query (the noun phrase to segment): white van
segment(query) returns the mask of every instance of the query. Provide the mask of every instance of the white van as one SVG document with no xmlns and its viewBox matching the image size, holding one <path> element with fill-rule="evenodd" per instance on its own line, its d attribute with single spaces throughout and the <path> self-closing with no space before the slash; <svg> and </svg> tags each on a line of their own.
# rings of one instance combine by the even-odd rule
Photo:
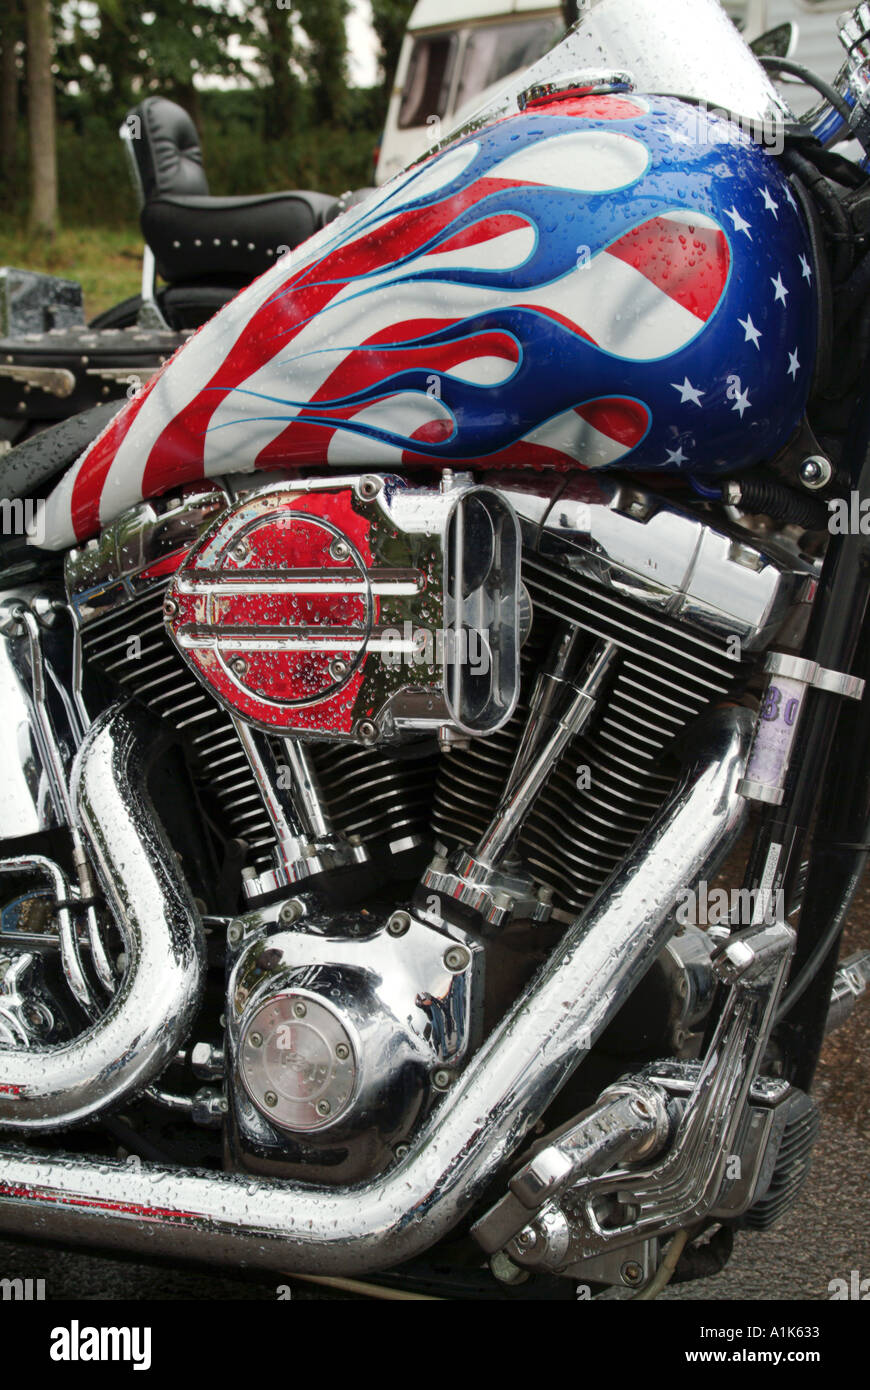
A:
<svg viewBox="0 0 870 1390">
<path fill-rule="evenodd" d="M 377 163 L 376 184 L 382 184 L 421 155 L 473 111 L 513 73 L 535 62 L 565 33 L 562 5 L 555 0 L 419 0 L 411 15 L 401 51 Z M 800 33 L 795 58 L 832 81 L 842 65 L 844 54 L 837 38 L 837 17 L 846 7 L 845 0 L 725 0 L 724 7 L 750 40 L 788 20 L 796 21 Z M 800 85 L 789 84 L 787 95 L 792 106 L 800 113 L 816 103 L 817 96 Z"/>
</svg>

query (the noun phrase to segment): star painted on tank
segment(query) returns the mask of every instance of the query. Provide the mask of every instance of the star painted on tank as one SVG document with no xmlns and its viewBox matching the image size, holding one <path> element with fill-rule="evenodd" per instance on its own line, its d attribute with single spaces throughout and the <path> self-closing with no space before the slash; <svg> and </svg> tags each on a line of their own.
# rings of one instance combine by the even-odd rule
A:
<svg viewBox="0 0 870 1390">
<path fill-rule="evenodd" d="M 700 407 L 701 405 L 701 399 L 706 393 L 692 385 L 688 377 L 686 377 L 682 385 L 672 383 L 673 389 L 681 393 L 681 403 L 685 404 L 690 402 Z"/>
<path fill-rule="evenodd" d="M 750 314 L 746 320 L 739 320 L 740 324 L 745 330 L 745 342 L 751 342 L 760 352 L 760 340 L 763 336 L 755 326 Z"/>
<path fill-rule="evenodd" d="M 761 190 L 766 209 L 778 220 L 778 210 L 779 206 L 772 197 L 768 188 L 766 186 Z"/>
<path fill-rule="evenodd" d="M 742 421 L 746 410 L 751 409 L 751 405 L 748 388 L 742 389 L 738 387 L 735 397 L 735 403 L 732 410 L 739 412 Z"/>
<path fill-rule="evenodd" d="M 752 241 L 751 230 L 751 224 L 740 213 L 735 206 L 726 211 L 725 215 L 733 222 L 735 232 L 743 233 Z"/>
</svg>

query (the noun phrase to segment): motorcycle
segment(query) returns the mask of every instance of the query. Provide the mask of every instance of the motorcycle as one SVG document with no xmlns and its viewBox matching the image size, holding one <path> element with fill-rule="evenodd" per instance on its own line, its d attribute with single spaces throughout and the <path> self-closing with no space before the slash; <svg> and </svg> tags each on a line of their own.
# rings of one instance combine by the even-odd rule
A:
<svg viewBox="0 0 870 1390">
<path fill-rule="evenodd" d="M 870 492 L 868 173 L 834 146 L 866 135 L 870 5 L 844 19 L 845 69 L 811 116 L 798 123 L 715 0 L 598 0 L 552 51 L 452 138 L 281 258 L 216 314 L 76 457 L 2 460 L 3 507 L 28 530 L 4 540 L 0 659 L 2 726 L 0 989 L 0 1231 L 130 1251 L 465 1297 L 655 1297 L 667 1284 L 720 1270 L 738 1229 L 767 1230 L 798 1198 L 819 1129 L 811 1087 L 824 1037 L 867 987 L 869 954 L 838 962 L 843 926 L 867 859 L 870 798 L 867 500 Z"/>
</svg>

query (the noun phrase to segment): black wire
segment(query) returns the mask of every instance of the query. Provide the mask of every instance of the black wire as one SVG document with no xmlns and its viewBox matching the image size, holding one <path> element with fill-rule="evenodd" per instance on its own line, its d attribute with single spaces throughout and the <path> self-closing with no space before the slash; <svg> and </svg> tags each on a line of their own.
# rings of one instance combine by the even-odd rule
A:
<svg viewBox="0 0 870 1390">
<path fill-rule="evenodd" d="M 168 1165 L 176 1164 L 178 1160 L 174 1159 L 166 1150 L 155 1144 L 145 1136 L 138 1133 L 117 1116 L 103 1116 L 102 1126 L 127 1150 L 148 1161 Z"/>
<path fill-rule="evenodd" d="M 801 142 L 799 150 L 827 179 L 851 189 L 863 188 L 868 183 L 868 175 L 859 165 L 832 150 L 821 147 L 813 136 L 812 140 Z"/>
<path fill-rule="evenodd" d="M 558 503 L 562 499 L 572 479 L 584 470 L 572 469 L 565 473 L 559 485 L 554 492 L 544 513 L 537 529 L 533 549 L 534 553 L 539 553 L 547 521 Z"/>
<path fill-rule="evenodd" d="M 827 81 L 803 65 L 792 60 L 773 56 L 763 56 L 758 61 L 767 71 L 782 72 L 798 77 L 802 82 L 819 92 L 849 125 L 853 113 L 845 101 Z"/>
<path fill-rule="evenodd" d="M 826 211 L 835 230 L 828 229 L 828 235 L 834 240 L 833 277 L 838 284 L 846 278 L 851 264 L 851 244 L 854 240 L 848 217 L 840 200 L 830 187 L 823 176 L 805 156 L 792 149 L 786 151 L 781 157 L 782 164 L 788 171 L 797 176 Z"/>
<path fill-rule="evenodd" d="M 870 251 L 863 258 L 844 285 L 838 291 L 838 306 L 837 325 L 838 331 L 842 331 L 860 309 L 870 288 Z"/>
<path fill-rule="evenodd" d="M 815 946 L 811 955 L 783 998 L 777 1011 L 776 1022 L 781 1022 L 805 993 L 836 943 L 843 928 L 843 915 L 837 914 L 824 937 Z"/>
</svg>

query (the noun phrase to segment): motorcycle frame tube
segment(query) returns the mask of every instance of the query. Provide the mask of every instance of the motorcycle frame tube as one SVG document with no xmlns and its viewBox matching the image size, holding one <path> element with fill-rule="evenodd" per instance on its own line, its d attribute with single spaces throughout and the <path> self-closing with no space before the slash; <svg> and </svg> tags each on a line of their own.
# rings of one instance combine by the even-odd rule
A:
<svg viewBox="0 0 870 1390">
<path fill-rule="evenodd" d="M 148 764 L 158 745 L 153 722 L 130 707 L 115 706 L 98 719 L 87 734 L 73 767 L 71 797 L 74 819 L 89 847 L 91 860 L 124 942 L 128 965 L 123 981 L 103 1014 L 73 1041 L 31 1049 L 0 1048 L 0 1128 L 22 1132 L 49 1131 L 93 1119 L 140 1091 L 166 1067 L 186 1040 L 199 1007 L 204 980 L 204 938 L 200 919 L 173 852 L 160 827 L 146 790 Z"/>
<path fill-rule="evenodd" d="M 0 1229 L 21 1235 L 50 1225 L 53 1238 L 197 1260 L 223 1261 L 312 1274 L 355 1274 L 391 1268 L 424 1252 L 446 1236 L 475 1204 L 547 1108 L 611 1018 L 624 1003 L 673 932 L 673 906 L 680 889 L 715 870 L 742 831 L 748 807 L 737 788 L 746 764 L 753 720 L 746 709 L 729 706 L 702 722 L 686 775 L 664 809 L 583 915 L 573 923 L 552 955 L 460 1075 L 412 1143 L 410 1154 L 369 1183 L 341 1190 L 227 1174 L 209 1174 L 145 1165 L 138 1169 L 89 1158 L 0 1149 Z"/>
<path fill-rule="evenodd" d="M 857 704 L 822 690 L 810 690 L 801 721 L 782 806 L 763 809 L 748 864 L 746 885 L 757 888 L 773 846 L 781 846 L 771 891 L 782 888 L 789 911 L 796 897 L 796 883 L 814 812 L 818 811 L 791 975 L 795 980 L 820 941 L 832 933 L 832 948 L 818 974 L 774 1033 L 784 1047 L 785 1077 L 804 1088 L 810 1085 L 820 1055 L 841 934 L 849 906 L 860 883 L 870 834 L 870 781 L 866 769 L 870 728 L 866 706 L 870 692 Z M 801 657 L 832 671 L 866 676 L 870 665 L 870 542 L 866 536 L 851 534 L 831 537 Z M 870 393 L 868 389 L 857 405 L 842 467 L 862 501 L 870 496 Z M 718 1011 L 713 1007 L 711 1028 Z"/>
</svg>

